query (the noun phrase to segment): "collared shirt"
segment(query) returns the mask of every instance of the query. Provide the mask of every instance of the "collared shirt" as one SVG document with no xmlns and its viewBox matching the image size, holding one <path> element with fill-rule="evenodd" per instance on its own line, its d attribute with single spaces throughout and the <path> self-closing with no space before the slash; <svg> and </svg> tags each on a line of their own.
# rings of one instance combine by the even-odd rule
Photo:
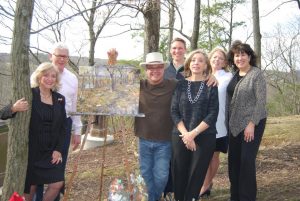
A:
<svg viewBox="0 0 300 201">
<path fill-rule="evenodd" d="M 61 78 L 60 83 L 61 85 L 58 91 L 60 93 L 65 96 L 66 101 L 65 110 L 66 108 L 67 117 L 69 117 L 68 113 L 72 112 L 76 112 L 77 110 L 77 105 L 78 85 L 78 80 L 76 76 L 71 72 L 68 69 L 64 68 L 63 72 L 60 74 Z M 75 135 L 80 135 L 82 126 L 81 120 L 80 116 L 70 116 L 72 120 L 72 131 L 73 129 Z"/>
<path fill-rule="evenodd" d="M 220 138 L 226 136 L 227 134 L 227 129 L 225 121 L 225 117 L 226 99 L 226 90 L 229 83 L 232 77 L 233 76 L 231 72 L 227 72 L 223 70 L 218 70 L 214 75 L 216 78 L 219 84 L 218 83 L 218 87 L 219 107 L 219 111 L 217 120 L 216 125 L 217 133 L 216 138 Z"/>
<path fill-rule="evenodd" d="M 181 66 L 176 70 L 176 68 L 174 66 L 173 62 L 171 61 L 169 65 L 165 70 L 164 75 L 164 79 L 170 79 L 183 80 L 184 78 L 183 72 L 184 68 L 183 65 Z"/>
</svg>

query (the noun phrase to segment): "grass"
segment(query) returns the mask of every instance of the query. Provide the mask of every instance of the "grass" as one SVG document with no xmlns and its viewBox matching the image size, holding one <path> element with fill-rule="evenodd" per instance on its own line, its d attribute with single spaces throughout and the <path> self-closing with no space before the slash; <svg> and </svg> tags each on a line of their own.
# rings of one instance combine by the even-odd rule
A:
<svg viewBox="0 0 300 201">
<path fill-rule="evenodd" d="M 300 141 L 300 137 L 299 133 L 300 129 L 300 115 L 294 115 L 296 116 L 276 117 L 272 117 L 268 118 L 267 123 L 262 142 L 262 146 L 274 146 L 281 145 L 289 143 L 299 142 Z"/>
<path fill-rule="evenodd" d="M 299 158 L 300 148 L 300 115 L 295 116 L 279 117 L 272 117 L 268 118 L 266 128 L 257 158 L 257 172 L 258 194 L 257 201 L 299 201 L 300 193 L 300 176 L 299 172 L 300 162 Z M 88 200 L 93 200 L 99 195 L 99 180 L 102 149 L 100 148 L 92 151 L 85 151 L 82 157 L 76 181 L 74 183 L 73 189 L 69 200 L 75 201 Z M 106 164 L 104 170 L 104 183 L 103 192 L 106 196 L 108 192 L 108 187 L 113 178 L 120 178 L 126 180 L 126 172 L 123 159 L 128 156 L 129 169 L 133 171 L 138 171 L 138 160 L 134 153 L 136 152 L 136 139 L 131 133 L 126 136 L 127 143 L 127 147 L 124 147 L 121 136 L 111 145 L 107 147 L 106 156 Z M 203 200 L 216 201 L 227 201 L 229 198 L 229 185 L 227 169 L 227 154 L 220 154 L 221 163 L 217 175 L 214 180 L 214 184 L 211 198 Z M 116 120 L 115 125 L 120 126 L 123 121 Z M 70 154 L 70 163 L 76 155 Z M 125 123 L 132 125 L 132 120 Z M 67 177 L 71 174 L 68 171 Z"/>
<path fill-rule="evenodd" d="M 263 138 L 257 158 L 257 175 L 258 191 L 257 200 L 260 201 L 299 201 L 300 193 L 299 191 L 300 187 L 300 177 L 299 170 L 300 164 L 299 160 L 300 146 L 300 115 L 295 116 L 277 117 L 272 117 L 268 118 L 266 127 Z M 204 199 L 202 200 L 217 201 L 227 201 L 229 198 L 229 185 L 227 169 L 227 154 L 220 154 L 221 163 L 217 175 L 214 180 L 214 186 L 212 196 L 208 199 Z"/>
</svg>

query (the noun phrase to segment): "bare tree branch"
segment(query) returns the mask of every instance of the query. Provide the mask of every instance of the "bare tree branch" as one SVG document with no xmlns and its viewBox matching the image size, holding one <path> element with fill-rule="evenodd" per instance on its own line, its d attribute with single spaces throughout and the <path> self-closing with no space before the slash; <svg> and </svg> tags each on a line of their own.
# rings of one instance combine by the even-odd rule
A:
<svg viewBox="0 0 300 201">
<path fill-rule="evenodd" d="M 12 14 L 5 9 L 1 4 L 0 6 L 0 12 L 2 10 L 6 15 L 3 15 L 7 17 L 6 14 L 7 15 L 11 17 L 13 18 L 8 18 L 13 20 L 14 16 L 14 14 Z"/>
<path fill-rule="evenodd" d="M 93 9 L 99 8 L 99 7 L 115 3 L 116 2 L 120 2 L 117 0 L 114 0 L 110 1 L 106 3 L 99 5 L 95 7 L 89 8 L 74 14 L 67 17 L 63 19 L 57 21 L 42 28 L 38 30 L 34 31 L 33 31 L 29 34 L 36 34 L 52 26 L 60 23 L 70 19 L 74 17 L 83 14 L 81 13 L 85 13 Z"/>
<path fill-rule="evenodd" d="M 139 31 L 143 29 L 137 29 L 131 28 L 128 30 L 126 30 L 122 32 L 115 34 L 112 35 L 99 37 L 100 38 L 109 38 L 121 35 L 128 32 L 129 32 L 134 30 Z"/>
<path fill-rule="evenodd" d="M 278 5 L 266 14 L 262 16 L 261 15 L 261 19 L 263 17 L 265 17 L 269 15 L 275 11 L 275 10 L 279 9 L 282 5 L 293 2 L 294 1 L 296 1 L 298 4 L 300 10 L 300 0 L 290 0 L 288 1 L 282 2 L 282 3 Z"/>
</svg>

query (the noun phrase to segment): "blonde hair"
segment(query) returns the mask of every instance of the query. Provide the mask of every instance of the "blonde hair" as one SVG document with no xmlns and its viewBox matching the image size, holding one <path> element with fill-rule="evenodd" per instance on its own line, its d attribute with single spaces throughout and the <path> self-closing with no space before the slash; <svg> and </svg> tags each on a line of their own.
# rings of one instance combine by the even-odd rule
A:
<svg viewBox="0 0 300 201">
<path fill-rule="evenodd" d="M 208 56 L 209 60 L 209 63 L 214 53 L 218 51 L 222 53 L 224 57 L 225 61 L 225 66 L 221 68 L 227 72 L 231 71 L 229 69 L 227 57 L 227 55 L 225 51 L 221 48 L 219 47 L 214 48 L 211 52 L 210 52 Z"/>
<path fill-rule="evenodd" d="M 31 77 L 31 86 L 32 88 L 37 87 L 41 86 L 40 85 L 39 81 L 42 76 L 48 71 L 52 70 L 55 71 L 56 75 L 56 80 L 55 84 L 52 89 L 52 90 L 57 91 L 59 89 L 60 85 L 60 76 L 59 72 L 55 66 L 52 63 L 48 62 L 44 62 L 39 65 L 33 73 Z"/>
<path fill-rule="evenodd" d="M 212 72 L 212 68 L 211 68 L 209 60 L 207 55 L 203 50 L 199 49 L 195 50 L 189 53 L 186 60 L 185 59 L 184 68 L 185 77 L 190 77 L 192 73 L 191 72 L 190 67 L 189 69 L 191 61 L 193 56 L 196 54 L 202 54 L 204 57 L 206 61 L 207 67 L 205 73 L 206 76 L 211 74 Z"/>
</svg>

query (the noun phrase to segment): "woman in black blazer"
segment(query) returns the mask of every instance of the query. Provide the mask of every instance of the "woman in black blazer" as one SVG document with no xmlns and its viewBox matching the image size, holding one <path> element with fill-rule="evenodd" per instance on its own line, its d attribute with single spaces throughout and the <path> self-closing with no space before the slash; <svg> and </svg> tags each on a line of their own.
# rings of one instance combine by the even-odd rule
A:
<svg viewBox="0 0 300 201">
<path fill-rule="evenodd" d="M 31 85 L 32 87 L 32 110 L 29 131 L 29 148 L 27 172 L 24 191 L 26 200 L 31 201 L 35 192 L 36 185 L 43 184 L 48 184 L 48 187 L 44 195 L 44 201 L 53 201 L 59 192 L 64 182 L 64 169 L 62 165 L 62 158 L 61 154 L 65 136 L 65 122 L 66 118 L 65 105 L 65 97 L 55 91 L 59 85 L 59 73 L 52 63 L 43 63 L 34 71 Z"/>
</svg>

